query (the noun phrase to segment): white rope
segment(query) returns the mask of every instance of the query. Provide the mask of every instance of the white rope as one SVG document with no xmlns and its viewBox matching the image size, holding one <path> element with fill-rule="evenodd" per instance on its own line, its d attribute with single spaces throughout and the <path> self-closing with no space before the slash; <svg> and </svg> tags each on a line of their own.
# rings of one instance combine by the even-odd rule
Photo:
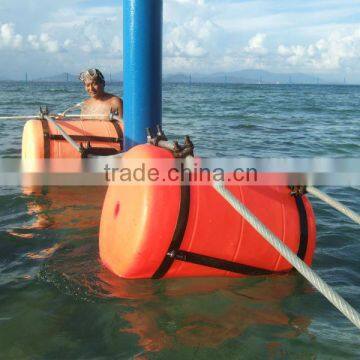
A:
<svg viewBox="0 0 360 360">
<path fill-rule="evenodd" d="M 64 130 L 55 120 L 55 119 L 50 116 L 45 116 L 45 119 L 52 123 L 59 131 L 62 136 L 69 142 L 71 146 L 80 153 L 81 153 L 81 149 L 80 145 L 77 144 Z"/>
<path fill-rule="evenodd" d="M 337 210 L 347 216 L 355 222 L 360 225 L 360 216 L 350 209 L 336 200 L 331 198 L 331 197 L 323 192 L 316 188 L 311 186 L 307 186 L 307 192 L 318 198 Z"/>
<path fill-rule="evenodd" d="M 56 115 L 56 116 L 62 119 L 72 119 L 70 118 L 77 119 L 92 119 L 96 120 L 103 119 L 109 120 L 110 119 L 110 115 L 100 114 L 92 114 L 88 115 L 84 114 L 68 114 L 64 116 L 61 114 Z"/>
<path fill-rule="evenodd" d="M 64 111 L 61 115 L 64 117 L 68 111 L 69 112 L 70 110 L 74 110 L 82 107 L 83 103 L 84 102 L 79 102 L 81 103 L 78 103 L 70 107 Z"/>
<path fill-rule="evenodd" d="M 78 109 L 82 107 L 83 103 L 84 102 L 80 102 L 66 109 L 64 112 L 56 114 L 51 114 L 49 115 L 60 119 L 76 119 L 93 120 L 97 120 L 101 119 L 110 120 L 110 113 L 109 115 L 103 114 L 91 114 L 87 115 L 81 114 L 68 114 L 69 111 Z M 16 115 L 14 116 L 0 116 L 0 120 L 20 120 L 37 119 L 41 116 L 37 115 Z"/>
<path fill-rule="evenodd" d="M 99 120 L 110 120 L 110 115 L 98 114 L 85 115 L 75 114 L 69 114 L 65 115 L 61 114 L 50 114 L 50 116 L 52 116 L 59 120 L 64 119 L 71 121 L 72 120 L 76 120 L 81 119 L 82 121 Z M 20 115 L 18 116 L 2 116 L 0 117 L 0 121 L 3 120 L 25 120 L 38 119 L 41 117 L 38 115 L 23 115 L 25 116 Z M 119 117 L 114 116 L 114 120 L 120 121 L 121 123 L 122 119 L 118 118 Z"/>
<path fill-rule="evenodd" d="M 360 329 L 360 316 L 358 312 L 324 281 L 305 263 L 294 254 L 288 246 L 287 246 L 278 238 L 254 215 L 234 196 L 224 186 L 222 182 L 214 182 L 213 186 L 229 203 L 256 231 L 260 234 L 295 268 L 322 294 L 343 314 L 357 327 Z"/>
<path fill-rule="evenodd" d="M 2 116 L 1 115 L 0 120 L 22 120 L 33 119 L 37 117 L 38 116 L 30 116 L 26 115 L 22 116 L 20 115 L 16 115 L 18 116 Z"/>
</svg>

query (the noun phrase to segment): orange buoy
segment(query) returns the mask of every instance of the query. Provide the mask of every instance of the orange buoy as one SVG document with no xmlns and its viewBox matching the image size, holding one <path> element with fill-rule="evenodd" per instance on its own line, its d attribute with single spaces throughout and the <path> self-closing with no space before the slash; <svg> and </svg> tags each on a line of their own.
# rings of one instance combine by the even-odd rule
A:
<svg viewBox="0 0 360 360">
<path fill-rule="evenodd" d="M 72 120 L 55 120 L 61 127 L 72 139 L 86 148 L 90 145 L 92 154 L 101 155 L 112 155 L 121 152 L 122 148 L 123 132 L 123 128 L 121 123 L 117 121 L 100 121 L 96 120 L 92 121 Z M 56 158 L 80 158 L 81 154 L 68 143 L 53 124 L 45 119 L 41 120 L 36 119 L 27 121 L 24 127 L 22 141 L 22 160 L 33 159 Z"/>
<path fill-rule="evenodd" d="M 203 276 L 241 276 L 289 271 L 293 267 L 253 229 L 216 191 L 210 184 L 203 185 L 192 181 L 188 184 L 181 184 L 180 181 L 161 186 L 157 183 L 146 182 L 135 185 L 119 185 L 115 183 L 110 184 L 106 195 L 101 218 L 99 244 L 101 260 L 106 267 L 120 277 L 133 279 L 138 278 L 147 278 Z M 305 196 L 291 196 L 288 186 L 254 186 L 234 185 L 227 188 L 278 237 L 310 266 L 315 248 L 316 234 L 315 217 L 310 203 Z M 145 160 L 148 168 L 155 168 L 159 166 L 159 159 L 165 159 L 168 164 L 159 170 L 160 178 L 167 170 L 167 166 L 175 166 L 175 158 L 170 151 L 151 145 L 139 145 L 124 154 L 122 165 L 131 167 L 131 160 L 136 158 Z"/>
</svg>

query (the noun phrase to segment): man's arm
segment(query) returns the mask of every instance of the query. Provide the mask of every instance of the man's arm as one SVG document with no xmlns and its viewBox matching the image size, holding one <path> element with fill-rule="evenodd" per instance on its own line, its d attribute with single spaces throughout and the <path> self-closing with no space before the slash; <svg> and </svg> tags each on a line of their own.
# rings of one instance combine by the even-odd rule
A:
<svg viewBox="0 0 360 360">
<path fill-rule="evenodd" d="M 120 118 L 123 118 L 123 102 L 121 98 L 114 96 L 111 102 L 111 105 L 112 109 L 118 112 Z"/>
</svg>

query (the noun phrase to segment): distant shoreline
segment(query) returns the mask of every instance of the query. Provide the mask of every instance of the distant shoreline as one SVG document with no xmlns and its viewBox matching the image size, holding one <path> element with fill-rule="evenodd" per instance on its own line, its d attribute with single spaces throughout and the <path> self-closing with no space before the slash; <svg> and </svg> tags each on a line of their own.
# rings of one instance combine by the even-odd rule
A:
<svg viewBox="0 0 360 360">
<path fill-rule="evenodd" d="M 332 83 L 331 82 L 327 83 L 267 83 L 245 82 L 228 82 L 194 81 L 190 83 L 182 81 L 174 81 L 164 80 L 162 84 L 175 84 L 192 86 L 193 85 L 229 85 L 227 86 L 236 85 L 242 85 L 247 86 L 251 85 L 262 86 L 295 86 L 299 85 L 304 86 L 340 86 L 344 87 L 351 86 L 360 86 L 360 84 L 353 83 L 349 84 L 337 83 L 336 82 Z M 27 81 L 23 80 L 0 80 L 0 83 L 35 84 L 70 84 L 72 85 L 77 84 L 82 85 L 80 81 L 54 81 L 32 80 Z M 122 85 L 124 81 L 107 81 L 107 85 Z"/>
<path fill-rule="evenodd" d="M 294 84 L 305 85 L 358 85 L 359 80 L 333 74 L 308 74 L 299 72 L 289 73 L 277 73 L 264 70 L 246 69 L 229 72 L 203 73 L 190 72 L 174 73 L 163 72 L 163 83 L 206 84 L 242 84 L 265 85 L 290 85 Z M 18 73 L 15 78 L 10 74 L 0 73 L 0 80 L 13 81 L 18 81 L 62 83 L 71 83 L 79 81 L 79 77 L 73 73 L 68 72 L 40 77 L 35 74 L 25 72 L 21 77 Z M 123 72 L 103 72 L 107 83 L 123 83 Z"/>
</svg>

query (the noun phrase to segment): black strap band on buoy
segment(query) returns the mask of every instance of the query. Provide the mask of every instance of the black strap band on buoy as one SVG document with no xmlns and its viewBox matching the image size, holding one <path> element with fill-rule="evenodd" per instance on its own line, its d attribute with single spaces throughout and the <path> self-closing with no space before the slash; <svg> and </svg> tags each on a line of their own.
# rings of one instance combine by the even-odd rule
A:
<svg viewBox="0 0 360 360">
<path fill-rule="evenodd" d="M 275 273 L 272 271 L 259 268 L 242 264 L 208 256 L 185 251 L 181 250 L 176 251 L 168 255 L 172 256 L 176 260 L 182 261 L 213 268 L 220 270 L 230 271 L 230 272 L 247 275 L 267 275 Z"/>
<path fill-rule="evenodd" d="M 152 278 L 157 279 L 164 277 L 174 262 L 176 260 L 195 264 L 246 275 L 267 275 L 275 272 L 226 260 L 195 253 L 179 250 L 181 246 L 186 228 L 188 220 L 190 205 L 190 186 L 187 182 L 186 184 L 181 185 L 181 195 L 179 216 L 171 244 L 163 261 L 156 272 L 154 274 Z M 297 255 L 300 259 L 304 260 L 307 251 L 308 243 L 308 225 L 306 209 L 303 201 L 302 196 L 294 196 L 298 210 L 300 226 L 300 238 L 298 251 Z"/>
<path fill-rule="evenodd" d="M 298 250 L 297 255 L 303 261 L 305 257 L 307 252 L 308 242 L 308 225 L 306 209 L 304 203 L 302 196 L 294 196 L 296 203 L 299 215 L 300 229 L 300 237 L 299 246 Z"/>
<path fill-rule="evenodd" d="M 190 205 L 190 184 L 185 184 L 181 186 L 181 195 L 179 216 L 171 244 L 163 261 L 152 277 L 154 279 L 159 279 L 165 276 L 168 271 L 173 264 L 175 260 L 186 262 L 232 272 L 247 275 L 267 275 L 275 272 L 255 267 L 246 265 L 208 256 L 180 250 L 181 245 L 185 232 L 188 220 Z"/>
<path fill-rule="evenodd" d="M 94 147 L 90 147 L 88 148 L 83 148 L 82 153 L 83 158 L 87 158 L 89 155 L 96 156 L 113 156 L 119 154 L 119 152 L 117 149 L 113 148 L 109 147 L 111 148 L 99 147 L 100 148 Z"/>
<path fill-rule="evenodd" d="M 181 250 L 172 250 L 167 255 L 175 260 L 182 261 L 218 269 L 246 275 L 267 275 L 272 274 L 275 272 L 251 266 L 229 261 L 204 255 L 194 253 Z M 303 200 L 302 196 L 296 196 L 295 198 L 300 220 L 300 241 L 297 256 L 303 260 L 306 255 L 308 243 L 308 226 L 306 209 Z M 275 273 L 281 273 L 280 271 Z"/>
<path fill-rule="evenodd" d="M 108 137 L 96 136 L 90 135 L 92 136 L 82 135 L 69 135 L 70 138 L 75 141 L 84 142 L 93 142 L 114 143 L 118 143 L 121 141 L 120 138 Z M 50 140 L 65 141 L 67 140 L 61 135 L 56 134 L 52 134 L 49 136 Z"/>
<path fill-rule="evenodd" d="M 120 144 L 121 149 L 123 149 L 123 144 L 124 136 L 122 130 L 118 121 L 111 121 L 111 122 L 113 125 L 117 134 L 118 140 L 117 142 Z"/>
<path fill-rule="evenodd" d="M 118 136 L 116 137 L 104 137 L 92 135 L 68 135 L 73 140 L 79 142 L 94 142 L 113 143 L 119 143 L 122 150 L 123 146 L 123 134 L 120 126 L 118 121 L 111 121 L 114 127 Z M 63 135 L 57 134 L 50 134 L 50 130 L 48 120 L 41 118 L 41 122 L 43 130 L 44 146 L 44 158 L 50 158 L 50 140 L 60 141 L 64 141 L 66 140 Z M 108 149 L 104 149 L 100 148 L 98 149 L 94 149 L 88 152 L 93 155 L 106 156 L 114 155 L 119 152 L 115 149 L 112 148 Z"/>
<path fill-rule="evenodd" d="M 43 130 L 44 146 L 44 158 L 50 158 L 50 132 L 48 120 L 47 120 L 43 118 L 42 117 L 41 122 Z"/>
<path fill-rule="evenodd" d="M 154 274 L 152 278 L 157 279 L 164 277 L 172 265 L 175 260 L 170 254 L 174 251 L 177 252 L 181 245 L 185 232 L 188 221 L 190 205 L 190 186 L 187 180 L 186 183 L 181 185 L 181 195 L 179 215 L 173 237 L 166 255 L 163 261 L 157 270 Z"/>
</svg>

